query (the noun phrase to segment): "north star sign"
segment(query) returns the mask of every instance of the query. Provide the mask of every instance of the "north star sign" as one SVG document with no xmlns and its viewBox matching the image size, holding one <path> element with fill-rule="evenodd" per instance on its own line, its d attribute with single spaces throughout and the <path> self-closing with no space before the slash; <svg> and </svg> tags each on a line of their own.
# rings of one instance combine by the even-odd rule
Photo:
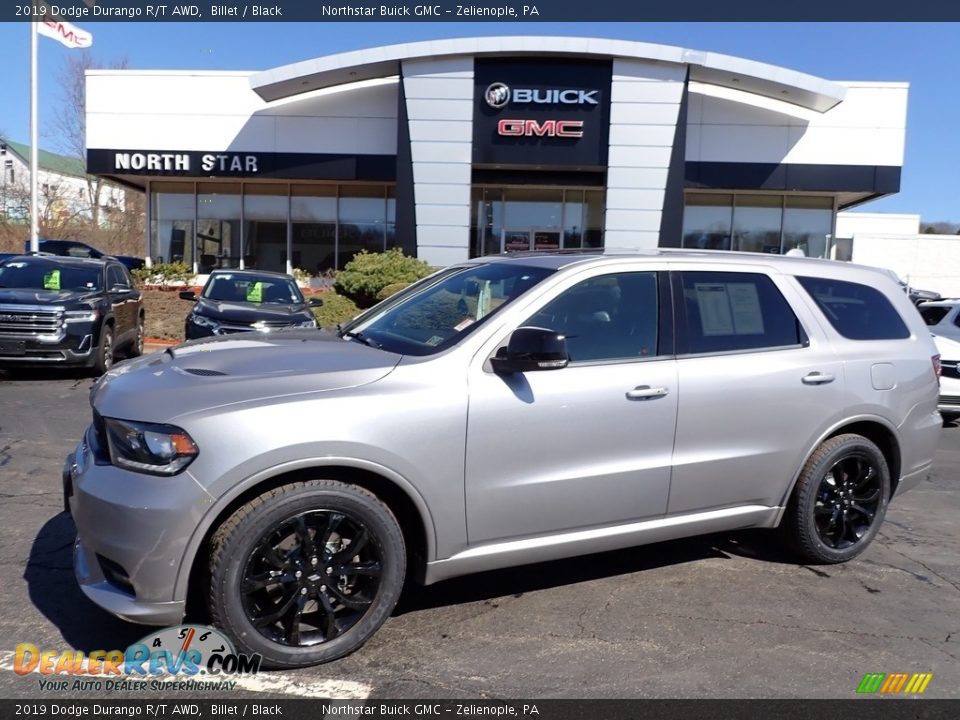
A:
<svg viewBox="0 0 960 720">
<path fill-rule="evenodd" d="M 115 152 L 114 157 L 114 171 L 119 172 L 126 170 L 180 171 L 187 172 L 191 171 L 191 155 L 187 153 L 157 153 Z M 256 155 L 226 154 L 205 153 L 199 157 L 200 171 L 212 173 L 217 172 L 222 173 L 231 172 L 258 173 L 258 159 Z"/>
</svg>

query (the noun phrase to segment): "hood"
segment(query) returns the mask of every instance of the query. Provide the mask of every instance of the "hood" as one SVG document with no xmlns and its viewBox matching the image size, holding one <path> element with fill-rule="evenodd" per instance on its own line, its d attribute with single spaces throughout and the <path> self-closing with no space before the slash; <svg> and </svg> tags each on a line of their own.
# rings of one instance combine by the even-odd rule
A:
<svg viewBox="0 0 960 720">
<path fill-rule="evenodd" d="M 375 382 L 391 372 L 403 357 L 340 338 L 332 331 L 298 330 L 224 336 L 193 341 L 157 354 L 118 364 L 95 385 L 91 395 L 92 404 L 102 416 L 154 422 L 173 422 L 177 417 L 228 405 L 293 395 L 317 393 L 354 387 Z"/>
<path fill-rule="evenodd" d="M 308 312 L 305 304 L 254 303 L 246 302 L 234 302 L 218 301 L 201 298 L 194 307 L 193 311 L 203 316 L 217 320 L 242 324 L 251 324 L 259 320 L 268 321 L 297 321 L 299 315 L 309 315 L 308 319 L 313 317 Z"/>
<path fill-rule="evenodd" d="M 61 305 L 70 305 L 94 299 L 99 295 L 99 291 L 80 290 L 74 291 L 52 291 L 37 289 L 0 288 L 0 303 L 15 304 L 48 305 L 54 306 Z"/>
</svg>

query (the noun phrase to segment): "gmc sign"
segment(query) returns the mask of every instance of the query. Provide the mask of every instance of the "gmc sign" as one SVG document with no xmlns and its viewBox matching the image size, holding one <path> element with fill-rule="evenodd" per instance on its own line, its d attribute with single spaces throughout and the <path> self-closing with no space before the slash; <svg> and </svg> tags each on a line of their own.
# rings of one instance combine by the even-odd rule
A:
<svg viewBox="0 0 960 720">
<path fill-rule="evenodd" d="M 583 121 L 561 120 L 549 120 L 539 121 L 532 119 L 502 119 L 498 121 L 497 128 L 498 135 L 505 137 L 545 137 L 578 138 L 583 137 Z"/>
</svg>

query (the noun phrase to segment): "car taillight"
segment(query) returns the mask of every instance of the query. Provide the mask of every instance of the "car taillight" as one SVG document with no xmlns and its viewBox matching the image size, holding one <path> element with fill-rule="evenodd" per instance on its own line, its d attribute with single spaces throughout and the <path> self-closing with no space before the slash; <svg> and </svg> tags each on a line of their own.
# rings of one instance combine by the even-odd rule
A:
<svg viewBox="0 0 960 720">
<path fill-rule="evenodd" d="M 938 385 L 940 384 L 941 372 L 941 358 L 940 354 L 936 354 L 931 357 L 932 365 L 937 379 Z"/>
</svg>

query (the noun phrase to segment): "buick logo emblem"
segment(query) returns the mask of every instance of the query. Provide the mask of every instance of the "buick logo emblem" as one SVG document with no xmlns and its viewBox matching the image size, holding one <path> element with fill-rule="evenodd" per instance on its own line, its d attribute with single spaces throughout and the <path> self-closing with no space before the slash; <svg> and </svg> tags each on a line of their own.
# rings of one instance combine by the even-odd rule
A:
<svg viewBox="0 0 960 720">
<path fill-rule="evenodd" d="M 495 82 L 488 86 L 484 94 L 484 99 L 489 106 L 495 109 L 499 109 L 505 107 L 510 100 L 511 94 L 510 88 L 505 84 L 501 82 Z"/>
</svg>

